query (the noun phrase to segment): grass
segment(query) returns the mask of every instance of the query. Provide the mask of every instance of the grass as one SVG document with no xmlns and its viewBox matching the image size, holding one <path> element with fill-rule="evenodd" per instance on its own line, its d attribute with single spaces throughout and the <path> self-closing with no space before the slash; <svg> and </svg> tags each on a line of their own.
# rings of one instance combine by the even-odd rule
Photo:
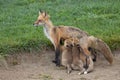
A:
<svg viewBox="0 0 120 80">
<path fill-rule="evenodd" d="M 120 1 L 118 0 L 0 0 L 0 54 L 5 54 L 18 51 L 23 51 L 42 50 L 42 48 L 48 46 L 52 47 L 52 45 L 48 39 L 44 36 L 42 29 L 42 27 L 37 27 L 37 28 L 32 25 L 33 23 L 37 18 L 39 9 L 45 10 L 46 11 L 50 14 L 52 22 L 55 24 L 53 25 L 63 25 L 74 26 L 86 31 L 90 34 L 102 39 L 103 40 L 113 49 L 120 48 Z"/>
</svg>

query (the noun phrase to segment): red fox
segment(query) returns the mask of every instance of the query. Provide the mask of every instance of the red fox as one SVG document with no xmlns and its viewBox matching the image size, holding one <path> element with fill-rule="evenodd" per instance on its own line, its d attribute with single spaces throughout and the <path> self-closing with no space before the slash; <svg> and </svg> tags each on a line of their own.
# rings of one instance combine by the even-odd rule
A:
<svg viewBox="0 0 120 80">
<path fill-rule="evenodd" d="M 67 68 L 67 72 L 68 74 L 71 73 L 72 69 L 71 65 L 73 60 L 72 53 L 72 39 L 70 38 L 71 39 L 67 39 L 64 41 L 64 45 L 62 46 L 61 47 L 61 65 L 62 65 Z"/>
<path fill-rule="evenodd" d="M 50 16 L 45 12 L 39 11 L 39 15 L 37 20 L 34 22 L 34 26 L 38 26 L 40 25 L 44 26 L 44 28 L 43 26 L 44 32 L 48 39 L 51 41 L 55 48 L 55 61 L 53 61 L 58 67 L 60 64 L 60 58 L 59 60 L 60 52 L 60 47 L 61 45 L 60 44 L 61 40 L 64 40 L 71 37 L 77 37 L 81 38 L 82 37 L 87 36 L 89 35 L 85 32 L 77 28 L 72 27 L 68 26 L 70 27 L 66 26 L 61 26 L 55 27 L 52 23 L 50 19 Z"/>
<path fill-rule="evenodd" d="M 80 42 L 83 47 L 84 52 L 88 54 L 86 55 L 90 55 L 90 51 L 88 51 L 88 47 L 92 46 L 94 48 L 98 50 L 103 54 L 110 64 L 112 64 L 113 60 L 113 56 L 110 49 L 107 45 L 107 44 L 102 41 L 102 40 L 94 38 L 91 40 L 88 39 L 89 35 L 86 32 L 74 27 L 68 26 L 61 26 L 55 27 L 52 23 L 50 19 L 50 16 L 45 12 L 39 11 L 39 15 L 37 20 L 34 22 L 34 26 L 38 26 L 41 25 L 45 27 L 43 27 L 44 31 L 44 32 L 47 37 L 52 43 L 54 45 L 55 51 L 55 60 L 52 62 L 56 63 L 57 66 L 60 66 L 60 58 L 59 60 L 60 54 L 60 48 L 61 44 L 60 43 L 66 39 L 70 38 L 74 38 L 78 37 L 80 40 L 81 38 Z M 91 45 L 90 46 L 87 44 L 91 43 Z M 94 47 L 93 44 L 96 44 Z"/>
</svg>

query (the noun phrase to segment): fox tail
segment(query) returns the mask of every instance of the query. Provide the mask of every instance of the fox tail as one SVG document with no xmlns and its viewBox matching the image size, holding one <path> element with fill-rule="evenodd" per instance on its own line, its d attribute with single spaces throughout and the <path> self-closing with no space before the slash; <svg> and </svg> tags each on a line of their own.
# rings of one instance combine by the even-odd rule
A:
<svg viewBox="0 0 120 80">
<path fill-rule="evenodd" d="M 96 38 L 92 36 L 93 37 L 89 37 L 93 42 L 94 43 L 96 44 L 93 46 L 96 50 L 100 51 L 101 55 L 102 53 L 103 55 L 110 64 L 114 63 L 113 62 L 113 55 L 110 48 L 109 47 L 105 42 L 100 39 Z"/>
</svg>

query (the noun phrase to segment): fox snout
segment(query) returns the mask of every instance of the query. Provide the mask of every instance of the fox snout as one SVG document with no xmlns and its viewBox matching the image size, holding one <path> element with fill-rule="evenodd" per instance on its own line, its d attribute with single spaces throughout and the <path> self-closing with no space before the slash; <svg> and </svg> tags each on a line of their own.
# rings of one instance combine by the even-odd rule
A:
<svg viewBox="0 0 120 80">
<path fill-rule="evenodd" d="M 37 27 L 38 25 L 34 23 L 33 22 L 33 26 Z"/>
<path fill-rule="evenodd" d="M 33 24 L 35 26 L 39 26 L 44 25 L 44 22 L 40 20 L 35 21 Z"/>
<path fill-rule="evenodd" d="M 37 27 L 39 23 L 40 22 L 36 21 L 33 23 L 33 26 Z"/>
</svg>

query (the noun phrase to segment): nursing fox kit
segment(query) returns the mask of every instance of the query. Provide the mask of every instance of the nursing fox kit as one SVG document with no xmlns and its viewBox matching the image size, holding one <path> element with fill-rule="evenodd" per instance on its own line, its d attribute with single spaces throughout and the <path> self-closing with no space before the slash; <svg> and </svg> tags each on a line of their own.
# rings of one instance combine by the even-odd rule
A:
<svg viewBox="0 0 120 80">
<path fill-rule="evenodd" d="M 64 44 L 61 48 L 61 53 L 62 51 L 61 56 L 61 64 L 67 68 L 67 73 L 71 73 L 72 70 L 79 70 L 79 74 L 78 72 L 79 75 L 83 74 L 87 74 L 89 72 L 93 71 L 94 66 L 91 56 L 89 56 L 85 55 L 83 51 L 82 50 L 82 49 L 79 44 L 79 39 L 73 38 L 68 38 L 70 39 L 66 39 L 64 42 Z"/>
</svg>

